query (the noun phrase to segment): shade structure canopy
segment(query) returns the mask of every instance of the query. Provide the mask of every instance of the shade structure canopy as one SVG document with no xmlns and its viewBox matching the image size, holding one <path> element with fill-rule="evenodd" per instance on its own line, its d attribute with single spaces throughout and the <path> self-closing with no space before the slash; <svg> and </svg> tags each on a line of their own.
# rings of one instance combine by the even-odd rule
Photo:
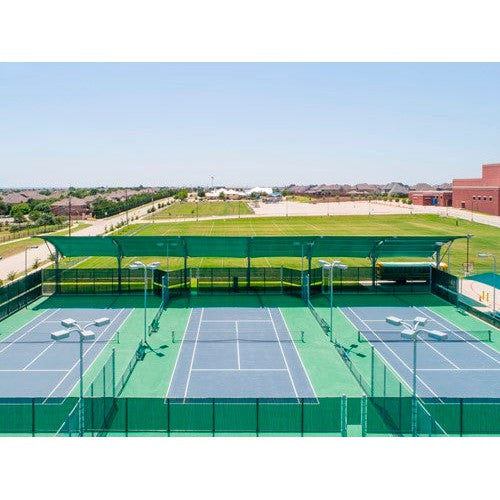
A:
<svg viewBox="0 0 500 500">
<path fill-rule="evenodd" d="M 53 245 L 60 254 L 66 257 L 99 256 L 119 257 L 151 256 L 192 257 L 220 257 L 247 258 L 270 257 L 322 257 L 326 256 L 367 258 L 374 259 L 389 257 L 415 257 L 426 258 L 434 256 L 443 245 L 450 244 L 455 240 L 467 236 L 237 236 L 231 237 L 219 236 L 41 236 L 45 241 Z"/>
</svg>

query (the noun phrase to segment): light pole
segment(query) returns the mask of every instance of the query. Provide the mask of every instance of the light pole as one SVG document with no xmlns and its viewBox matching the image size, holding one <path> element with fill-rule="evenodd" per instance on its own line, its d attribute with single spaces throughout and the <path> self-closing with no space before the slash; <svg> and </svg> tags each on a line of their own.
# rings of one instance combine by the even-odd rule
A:
<svg viewBox="0 0 500 500">
<path fill-rule="evenodd" d="M 400 318 L 391 316 L 385 318 L 385 320 L 388 324 L 396 326 L 402 326 L 405 328 L 400 332 L 402 337 L 412 339 L 413 343 L 413 369 L 412 392 L 412 418 L 411 423 L 413 436 L 417 436 L 418 432 L 417 421 L 418 416 L 417 405 L 417 342 L 419 333 L 424 332 L 441 339 L 445 339 L 448 335 L 439 331 L 429 331 L 422 328 L 427 323 L 427 318 L 423 317 L 416 317 L 412 320 L 404 320 Z"/>
<path fill-rule="evenodd" d="M 324 269 L 329 271 L 330 287 L 330 342 L 333 342 L 333 269 L 338 268 L 336 269 L 346 270 L 349 266 L 341 264 L 341 262 L 337 260 L 330 262 L 322 260 L 318 260 L 318 262 L 322 267 Z M 335 339 L 335 344 L 337 343 Z"/>
<path fill-rule="evenodd" d="M 159 266 L 159 262 L 155 262 L 151 264 L 147 265 L 138 260 L 133 263 L 128 267 L 133 270 L 143 268 L 144 270 L 144 342 L 147 343 L 147 273 L 148 269 L 152 269 L 153 271 Z"/>
<path fill-rule="evenodd" d="M 30 246 L 26 248 L 24 252 L 25 254 L 25 275 L 26 277 L 28 273 L 27 256 L 28 250 L 35 249 L 39 248 L 37 247 L 39 246 Z"/>
<path fill-rule="evenodd" d="M 104 326 L 110 323 L 109 318 L 103 317 L 94 320 L 83 327 L 78 324 L 76 320 L 69 318 L 61 321 L 61 325 L 66 329 L 51 333 L 51 338 L 54 340 L 61 340 L 67 338 L 73 332 L 78 332 L 79 336 L 79 393 L 79 436 L 83 438 L 84 432 L 84 413 L 83 390 L 83 340 L 95 340 L 95 332 L 86 329 L 90 326 L 95 326 L 99 327 Z"/>
<path fill-rule="evenodd" d="M 493 317 L 496 317 L 496 258 L 493 254 L 489 253 L 479 253 L 478 256 L 480 258 L 492 258 L 493 260 L 493 271 L 494 275 L 493 280 L 493 307 L 492 309 L 493 313 Z"/>
</svg>

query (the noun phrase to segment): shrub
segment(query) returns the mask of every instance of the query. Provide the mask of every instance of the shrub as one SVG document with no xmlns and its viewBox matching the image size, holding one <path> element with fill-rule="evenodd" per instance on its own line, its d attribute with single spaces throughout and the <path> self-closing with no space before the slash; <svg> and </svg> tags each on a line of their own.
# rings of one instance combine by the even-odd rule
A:
<svg viewBox="0 0 500 500">
<path fill-rule="evenodd" d="M 8 281 L 12 281 L 14 280 L 16 276 L 16 272 L 14 271 L 10 271 L 7 275 L 7 277 Z"/>
</svg>

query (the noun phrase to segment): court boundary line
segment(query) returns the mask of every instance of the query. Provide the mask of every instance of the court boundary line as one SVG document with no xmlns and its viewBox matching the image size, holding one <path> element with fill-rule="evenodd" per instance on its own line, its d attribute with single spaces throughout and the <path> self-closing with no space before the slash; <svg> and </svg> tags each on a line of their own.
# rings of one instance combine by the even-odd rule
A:
<svg viewBox="0 0 500 500">
<path fill-rule="evenodd" d="M 198 340 L 201 328 L 202 319 L 205 308 L 201 308 L 200 319 L 199 317 L 197 332 L 194 346 L 192 356 L 185 388 L 183 400 L 184 404 L 187 397 L 188 389 L 191 377 L 193 364 L 194 364 L 194 360 L 196 351 L 198 344 Z"/>
<path fill-rule="evenodd" d="M 22 370 L 22 371 L 26 371 L 26 369 L 30 366 L 46 352 L 57 342 L 54 340 L 44 349 L 27 364 Z"/>
<path fill-rule="evenodd" d="M 294 341 L 283 314 L 281 310 L 281 308 L 277 308 L 287 330 L 290 340 L 294 347 L 296 353 L 306 377 L 314 395 L 315 399 L 319 402 L 319 399 L 314 387 L 310 379 L 309 374 L 298 351 L 295 341 Z"/>
<path fill-rule="evenodd" d="M 194 309 L 191 309 L 188 318 L 181 342 L 181 344 L 178 350 L 176 359 L 172 372 L 170 379 L 164 399 L 166 401 L 168 398 L 168 394 L 170 391 L 171 386 L 177 367 L 177 366 L 182 348 L 184 344 L 184 338 L 185 336 L 191 320 L 192 314 Z"/>
<path fill-rule="evenodd" d="M 477 339 L 473 342 L 462 337 L 455 331 L 444 325 L 440 321 L 433 319 L 439 325 L 440 325 L 448 331 L 456 335 L 460 338 L 466 343 L 474 348 L 498 364 L 500 364 L 500 361 L 494 358 L 486 352 L 479 348 L 475 343 Z M 449 323 L 453 325 L 455 324 L 452 321 L 448 320 L 439 314 L 425 307 L 425 311 L 423 311 L 421 307 L 416 306 L 412 306 L 430 319 L 433 320 L 432 316 L 426 313 L 426 311 L 436 314 L 441 320 Z M 458 327 L 458 331 L 470 337 L 474 337 L 462 328 Z M 494 353 L 499 354 L 496 350 L 486 344 L 482 343 L 485 347 L 491 349 Z"/>
<path fill-rule="evenodd" d="M 122 308 L 109 324 L 94 341 L 90 346 L 83 354 L 83 359 L 86 356 L 97 343 L 97 342 L 111 326 L 126 308 Z M 70 368 L 65 376 L 64 376 L 43 401 L 44 404 L 50 397 L 53 393 L 62 383 L 66 378 L 75 368 L 78 364 L 80 360 L 77 360 L 74 365 Z M 78 379 L 75 384 L 71 388 L 69 391 L 62 399 L 63 400 L 61 404 L 68 398 L 75 388 L 79 383 Z M 100 352 L 96 357 L 85 370 L 83 374 L 84 377 L 99 357 Z M 132 313 L 134 309 L 131 309 L 128 315 L 124 319 L 121 324 L 123 324 L 129 317 Z M 114 334 L 103 347 L 100 353 L 103 353 L 110 341 Z"/>
<path fill-rule="evenodd" d="M 387 348 L 402 364 L 411 374 L 413 371 L 390 347 L 387 343 L 386 343 L 365 323 L 368 328 Z M 425 387 L 427 387 L 432 394 L 439 400 L 442 402 L 441 398 L 420 378 L 417 372 L 417 379 L 419 379 Z M 377 352 L 385 362 L 387 365 L 392 366 L 390 362 L 377 350 Z M 353 311 L 351 307 L 347 308 L 363 323 L 365 322 Z M 405 384 L 410 388 L 410 393 L 412 389 L 409 384 Z M 370 343 L 375 350 L 377 348 Z M 398 378 L 402 379 L 402 378 L 398 373 Z M 394 368 L 394 371 L 398 372 Z M 420 397 L 417 393 L 417 397 Z M 350 322 L 349 318 L 345 317 L 349 320 Z"/>
<path fill-rule="evenodd" d="M 271 319 L 271 320 L 273 327 L 274 332 L 279 344 L 281 353 L 292 385 L 293 390 L 295 394 L 297 401 L 299 401 L 299 398 L 297 390 L 291 373 L 289 367 L 286 357 L 284 354 L 283 348 L 276 327 L 274 320 L 272 317 L 269 306 L 266 309 Z M 289 334 L 288 327 L 287 328 L 287 332 L 289 336 Z"/>
<path fill-rule="evenodd" d="M 0 350 L 0 354 L 5 351 L 13 345 L 16 344 L 18 340 L 22 338 L 44 322 L 44 320 L 39 321 L 20 336 L 15 340 L 8 343 L 4 348 Z M 40 318 L 44 313 L 38 316 L 12 333 L 0 342 L 0 344 L 8 340 L 12 336 L 21 331 L 24 327 L 28 325 L 33 321 Z M 61 310 L 61 308 L 57 308 L 46 316 L 47 318 L 53 316 L 57 312 Z"/>
</svg>

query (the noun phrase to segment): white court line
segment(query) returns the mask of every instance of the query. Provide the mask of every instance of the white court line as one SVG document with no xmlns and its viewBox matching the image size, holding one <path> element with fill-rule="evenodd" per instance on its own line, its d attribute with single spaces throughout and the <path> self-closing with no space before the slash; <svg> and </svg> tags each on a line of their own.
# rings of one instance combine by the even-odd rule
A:
<svg viewBox="0 0 500 500">
<path fill-rule="evenodd" d="M 1 353 L 8 349 L 13 345 L 20 339 L 22 338 L 38 326 L 40 326 L 45 320 L 45 319 L 41 321 L 40 321 L 16 339 L 8 344 L 7 346 L 0 350 L 0 354 Z M 2 343 L 9 339 L 10 337 L 26 326 L 25 324 L 24 326 L 19 329 L 15 332 L 10 335 L 6 338 L 2 340 Z M 46 316 L 46 318 L 50 317 L 60 310 L 61 309 L 57 309 L 53 311 L 53 312 Z M 39 317 L 38 317 L 34 319 L 39 319 Z"/>
<path fill-rule="evenodd" d="M 291 334 L 282 312 L 280 308 L 278 308 L 278 310 L 289 335 L 291 342 L 293 345 L 304 372 L 311 388 L 316 399 L 318 400 L 318 398 L 313 385 L 311 381 L 308 373 L 303 362 L 299 353 L 296 345 L 292 338 Z"/>
<path fill-rule="evenodd" d="M 458 369 L 444 368 L 425 368 L 423 369 L 419 369 L 419 371 L 500 371 L 500 368 L 462 368 Z"/>
<path fill-rule="evenodd" d="M 278 341 L 283 359 L 294 391 L 297 399 L 299 402 L 299 397 L 291 374 L 289 368 L 283 349 L 277 330 L 273 319 L 269 308 L 266 308 L 271 319 L 276 337 Z"/>
<path fill-rule="evenodd" d="M 190 366 L 184 394 L 183 402 L 185 403 L 187 396 L 188 389 L 191 377 L 192 370 L 194 362 L 195 354 L 198 343 L 203 314 L 204 312 L 204 308 L 202 308 L 201 311 L 199 321 L 195 343 L 193 350 Z"/>
<path fill-rule="evenodd" d="M 499 361 L 485 352 L 477 346 L 472 342 L 459 335 L 456 331 L 448 327 L 439 321 L 435 319 L 424 310 L 418 307 L 413 308 L 419 311 L 433 321 L 466 342 L 466 343 L 494 361 L 498 364 L 500 364 L 500 361 Z M 445 321 L 447 321 L 451 324 L 454 324 L 450 321 L 443 318 L 436 312 L 432 311 L 432 312 Z M 460 331 L 469 336 L 472 336 L 461 328 L 457 327 L 457 330 Z M 489 346 L 485 344 L 483 344 L 497 354 L 499 353 Z"/>
<path fill-rule="evenodd" d="M 22 369 L 22 371 L 26 371 L 26 369 L 30 366 L 39 358 L 49 349 L 54 345 L 56 341 L 55 340 L 52 342 L 44 349 L 34 358 Z"/>
<path fill-rule="evenodd" d="M 0 369 L 0 372 L 17 372 L 22 373 L 22 372 L 26 373 L 37 372 L 66 372 L 70 370 L 60 369 L 34 369 L 30 370 L 18 369 Z"/>
<path fill-rule="evenodd" d="M 271 323 L 271 321 L 267 319 L 260 320 L 258 319 L 252 319 L 222 320 L 209 320 L 205 319 L 204 318 L 203 323 L 224 323 L 245 322 L 258 322 Z"/>
<path fill-rule="evenodd" d="M 238 321 L 235 321 L 236 337 L 237 356 L 237 364 L 239 370 L 241 368 L 240 355 L 239 335 L 238 322 Z"/>
<path fill-rule="evenodd" d="M 190 371 L 197 372 L 220 372 L 218 371 L 227 372 L 281 372 L 285 372 L 288 370 L 285 368 L 280 368 L 282 369 L 274 368 L 267 368 L 269 369 L 261 368 L 237 368 L 239 369 L 231 368 L 194 368 Z"/>
<path fill-rule="evenodd" d="M 352 309 L 351 307 L 346 308 L 359 319 L 385 346 L 403 365 L 403 366 L 407 368 L 410 373 L 413 373 L 413 370 L 393 351 L 388 344 L 383 341 L 377 334 L 377 333 L 366 324 L 363 319 L 358 316 Z M 442 401 L 439 397 L 417 374 L 417 378 L 424 386 L 428 388 L 428 389 L 438 400 L 442 402 Z M 389 366 L 392 366 L 381 353 L 377 350 L 378 353 L 384 360 Z M 411 389 L 411 387 L 402 379 L 405 384 Z M 349 318 L 345 317 L 349 320 L 350 322 Z"/>
<path fill-rule="evenodd" d="M 190 324 L 191 318 L 193 311 L 193 309 L 191 309 L 189 315 L 187 323 L 184 332 L 181 345 L 178 350 L 176 359 L 172 373 L 167 389 L 165 396 L 165 400 L 166 399 L 168 398 L 168 394 L 170 391 L 172 381 L 176 372 L 177 366 L 182 348 L 185 335 Z"/>
<path fill-rule="evenodd" d="M 94 341 L 87 349 L 83 354 L 83 359 L 88 354 L 95 345 L 97 345 L 97 342 L 111 326 L 117 319 L 125 309 L 123 307 L 118 313 L 109 324 Z M 67 373 L 58 383 L 44 400 L 43 403 L 45 403 L 62 383 L 66 378 L 74 369 L 79 363 L 79 358 L 68 371 Z M 78 380 L 72 387 L 66 396 L 67 397 L 72 392 L 74 388 L 79 382 Z M 104 351 L 112 337 L 112 335 L 106 344 L 101 350 L 101 354 Z M 84 376 L 93 364 L 93 361 L 87 367 L 84 374 Z M 123 324 L 128 318 L 132 312 L 132 309 L 122 323 Z M 97 355 L 96 359 L 99 357 Z"/>
</svg>

